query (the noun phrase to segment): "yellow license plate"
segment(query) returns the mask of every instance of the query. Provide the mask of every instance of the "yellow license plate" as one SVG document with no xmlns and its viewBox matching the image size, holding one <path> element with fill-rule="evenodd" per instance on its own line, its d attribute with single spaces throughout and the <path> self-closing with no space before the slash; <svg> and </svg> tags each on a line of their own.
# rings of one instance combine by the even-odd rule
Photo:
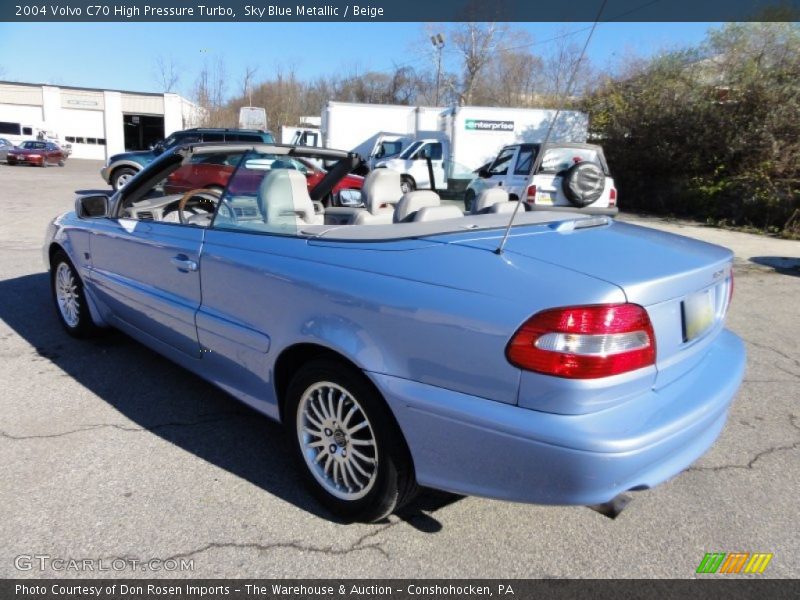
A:
<svg viewBox="0 0 800 600">
<path fill-rule="evenodd" d="M 552 205 L 554 201 L 553 195 L 549 193 L 543 192 L 539 192 L 536 196 L 536 204 L 545 204 Z"/>
<path fill-rule="evenodd" d="M 714 297 L 712 288 L 704 291 L 687 296 L 682 303 L 684 343 L 700 336 L 713 325 L 714 319 Z"/>
</svg>

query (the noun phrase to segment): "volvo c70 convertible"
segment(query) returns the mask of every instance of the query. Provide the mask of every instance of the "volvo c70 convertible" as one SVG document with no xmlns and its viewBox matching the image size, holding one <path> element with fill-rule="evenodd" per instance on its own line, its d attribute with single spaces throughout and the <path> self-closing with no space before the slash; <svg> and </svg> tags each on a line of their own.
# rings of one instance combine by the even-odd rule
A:
<svg viewBox="0 0 800 600">
<path fill-rule="evenodd" d="M 516 204 L 500 189 L 483 190 L 468 214 L 429 191 L 401 192 L 399 173 L 379 168 L 365 179 L 357 207 L 325 207 L 322 201 L 362 160 L 353 153 L 274 145 L 197 145 L 169 149 L 113 195 L 78 196 L 74 209 L 50 223 L 44 252 L 58 318 L 68 333 L 83 338 L 104 327 L 115 327 L 286 426 L 290 448 L 312 491 L 329 510 L 345 520 L 378 520 L 408 502 L 420 485 L 457 493 L 543 504 L 593 505 L 609 502 L 625 491 L 650 488 L 681 472 L 708 450 L 720 433 L 744 372 L 745 354 L 741 340 L 724 326 L 733 288 L 732 253 L 725 248 L 596 216 L 518 209 L 503 248 L 499 249 Z M 235 165 L 222 190 L 199 188 L 171 194 L 168 176 L 200 155 Z M 332 167 L 311 189 L 302 171 L 284 167 L 293 160 L 323 160 Z"/>
</svg>

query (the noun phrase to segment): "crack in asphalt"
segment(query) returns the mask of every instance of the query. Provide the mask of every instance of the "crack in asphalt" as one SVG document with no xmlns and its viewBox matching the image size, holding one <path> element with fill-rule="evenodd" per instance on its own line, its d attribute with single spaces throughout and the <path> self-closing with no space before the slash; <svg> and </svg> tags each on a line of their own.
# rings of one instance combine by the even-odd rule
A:
<svg viewBox="0 0 800 600">
<path fill-rule="evenodd" d="M 138 432 L 155 431 L 166 428 L 177 427 L 190 427 L 210 423 L 220 422 L 241 416 L 246 416 L 246 413 L 233 411 L 211 414 L 208 418 L 192 421 L 172 421 L 147 425 L 140 427 L 132 427 L 119 424 L 110 423 L 102 424 L 90 424 L 84 427 L 58 433 L 48 434 L 15 435 L 9 433 L 4 430 L 0 430 L 0 438 L 15 441 L 24 441 L 28 440 L 57 438 L 80 433 L 108 428 L 114 429 L 125 432 Z"/>
<path fill-rule="evenodd" d="M 334 546 L 316 546 L 302 543 L 294 540 L 290 541 L 269 543 L 247 542 L 211 542 L 194 549 L 172 555 L 163 560 L 174 560 L 190 558 L 212 550 L 230 548 L 249 550 L 256 550 L 260 552 L 266 552 L 277 549 L 292 549 L 304 552 L 311 552 L 320 553 L 332 556 L 340 556 L 366 550 L 378 551 L 384 558 L 389 559 L 389 554 L 380 542 L 365 544 L 367 540 L 380 534 L 402 522 L 398 520 L 386 524 L 357 538 L 354 542 L 343 548 L 338 548 Z"/>
<path fill-rule="evenodd" d="M 765 344 L 760 343 L 744 338 L 743 338 L 745 342 L 755 347 L 771 351 L 788 360 L 792 362 L 795 366 L 800 367 L 800 360 L 782 351 Z M 800 377 L 798 374 L 787 371 L 784 371 L 798 377 Z"/>
<path fill-rule="evenodd" d="M 714 466 L 692 466 L 686 471 L 709 472 L 715 472 L 735 469 L 752 470 L 757 462 L 766 456 L 779 452 L 795 450 L 800 448 L 800 439 L 792 444 L 775 446 L 766 449 L 758 453 L 746 464 L 729 464 Z M 789 425 L 800 432 L 800 426 L 797 415 L 793 414 L 789 415 Z"/>
</svg>

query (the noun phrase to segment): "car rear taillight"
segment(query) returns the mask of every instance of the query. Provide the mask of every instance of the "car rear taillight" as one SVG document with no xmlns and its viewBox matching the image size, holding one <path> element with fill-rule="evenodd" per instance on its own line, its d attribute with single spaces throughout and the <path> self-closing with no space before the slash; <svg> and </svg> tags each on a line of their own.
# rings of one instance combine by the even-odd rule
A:
<svg viewBox="0 0 800 600">
<path fill-rule="evenodd" d="M 536 185 L 530 185 L 527 189 L 526 195 L 527 197 L 527 202 L 531 203 L 535 203 L 535 198 L 537 190 L 537 189 Z"/>
<path fill-rule="evenodd" d="M 609 194 L 609 206 L 615 206 L 617 201 L 617 192 L 616 188 L 611 187 Z"/>
<path fill-rule="evenodd" d="M 564 378 L 579 379 L 591 379 L 620 374 L 655 364 L 656 351 L 654 331 L 647 312 L 642 306 L 626 303 L 566 307 L 546 310 L 538 313 L 525 322 L 513 336 L 506 349 L 507 358 L 513 364 L 523 369 Z"/>
</svg>

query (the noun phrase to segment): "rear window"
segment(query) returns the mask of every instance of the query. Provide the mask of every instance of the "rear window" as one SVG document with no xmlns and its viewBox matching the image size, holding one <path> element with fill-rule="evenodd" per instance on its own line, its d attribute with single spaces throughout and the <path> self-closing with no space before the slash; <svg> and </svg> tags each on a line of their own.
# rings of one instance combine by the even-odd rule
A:
<svg viewBox="0 0 800 600">
<path fill-rule="evenodd" d="M 578 162 L 592 162 L 605 171 L 603 162 L 601 159 L 597 150 L 590 148 L 557 147 L 555 148 L 549 148 L 545 151 L 539 171 L 541 173 L 558 173 L 568 169 Z"/>
</svg>

